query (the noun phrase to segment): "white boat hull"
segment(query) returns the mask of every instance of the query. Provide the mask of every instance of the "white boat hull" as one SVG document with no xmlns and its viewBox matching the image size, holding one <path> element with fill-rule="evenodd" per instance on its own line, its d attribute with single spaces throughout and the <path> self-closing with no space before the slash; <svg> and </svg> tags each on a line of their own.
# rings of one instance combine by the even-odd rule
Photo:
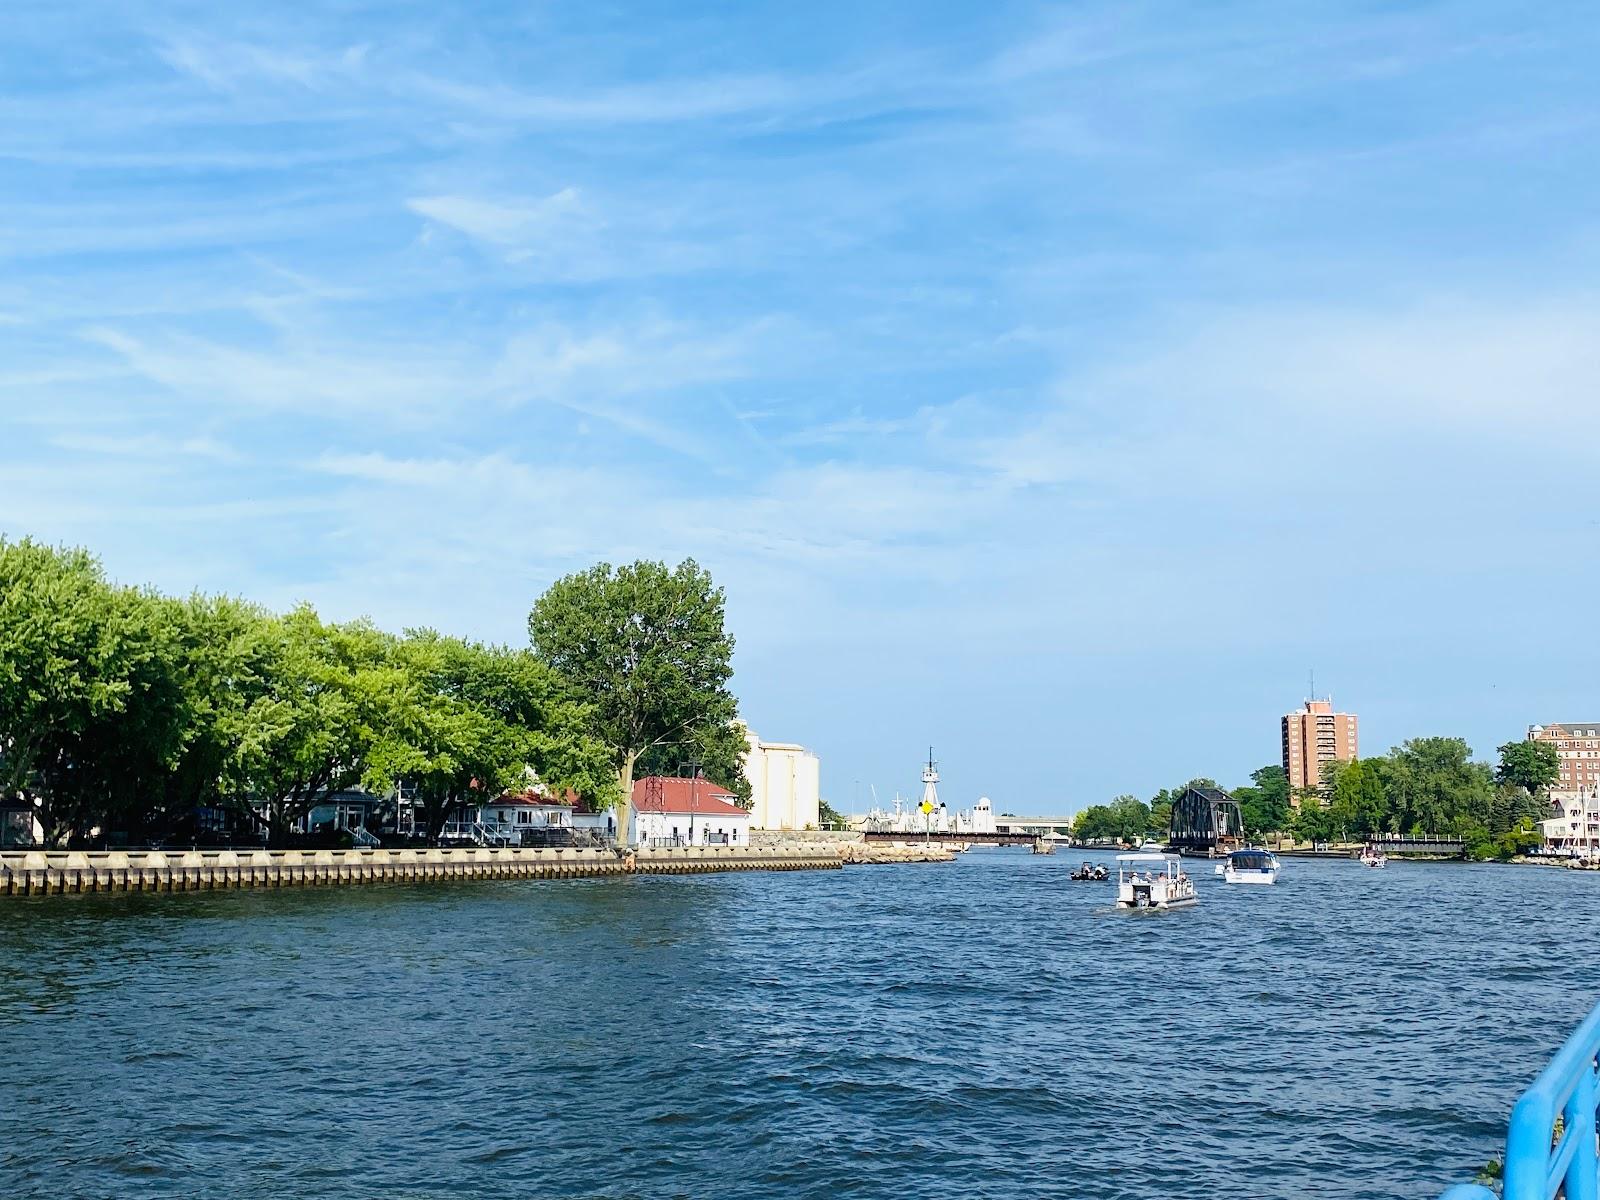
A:
<svg viewBox="0 0 1600 1200">
<path fill-rule="evenodd" d="M 1118 907 L 1129 909 L 1147 909 L 1152 910 L 1173 909 L 1191 906 L 1197 903 L 1198 898 L 1191 884 L 1182 885 L 1169 891 L 1158 884 L 1153 887 L 1138 886 L 1126 884 L 1120 885 L 1117 903 Z"/>
<path fill-rule="evenodd" d="M 1199 900 L 1194 895 L 1170 900 L 1164 900 L 1151 903 L 1141 903 L 1124 901 L 1119 899 L 1118 904 L 1119 908 L 1131 911 L 1157 911 L 1174 910 L 1196 906 Z"/>
<path fill-rule="evenodd" d="M 1235 871 L 1230 868 L 1223 868 L 1220 872 L 1226 884 L 1257 885 L 1271 885 L 1275 883 L 1277 874 L 1276 870 L 1263 871 L 1259 870 L 1253 870 Z"/>
</svg>

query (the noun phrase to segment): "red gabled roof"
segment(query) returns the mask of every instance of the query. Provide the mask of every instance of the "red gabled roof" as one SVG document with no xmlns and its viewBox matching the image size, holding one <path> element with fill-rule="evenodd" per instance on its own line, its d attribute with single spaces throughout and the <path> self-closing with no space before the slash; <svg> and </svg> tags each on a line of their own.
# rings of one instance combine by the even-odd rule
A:
<svg viewBox="0 0 1600 1200">
<path fill-rule="evenodd" d="M 573 807 L 570 800 L 547 797 L 530 790 L 516 794 L 508 793 L 493 801 L 486 802 L 486 806 L 502 806 L 559 807 L 566 808 Z"/>
<path fill-rule="evenodd" d="M 648 777 L 634 781 L 632 792 L 632 804 L 638 811 L 677 814 L 720 815 L 749 815 L 735 801 L 734 793 L 706 779 L 663 777 Z"/>
</svg>

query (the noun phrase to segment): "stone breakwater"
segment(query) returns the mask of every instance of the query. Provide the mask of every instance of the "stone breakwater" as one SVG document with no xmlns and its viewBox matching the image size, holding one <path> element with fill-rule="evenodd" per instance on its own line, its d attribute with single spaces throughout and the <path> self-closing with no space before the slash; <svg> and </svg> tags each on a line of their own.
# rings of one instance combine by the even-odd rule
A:
<svg viewBox="0 0 1600 1200">
<path fill-rule="evenodd" d="M 758 846 L 790 853 L 808 855 L 832 854 L 841 857 L 845 865 L 866 865 L 952 861 L 959 850 L 965 848 L 963 843 L 927 842 L 912 837 L 904 841 L 867 843 L 860 833 L 801 831 L 753 831 L 752 840 Z"/>
<path fill-rule="evenodd" d="M 950 862 L 967 847 L 965 842 L 929 842 L 909 834 L 903 842 L 868 842 L 857 830 L 807 829 L 750 829 L 750 844 L 794 854 L 836 854 L 845 860 L 845 866 L 881 864 L 885 862 Z"/>
<path fill-rule="evenodd" d="M 301 851 L 25 851 L 0 854 L 0 896 L 123 891 L 169 891 L 350 885 L 374 882 L 420 882 L 471 879 L 551 879 L 760 870 L 838 869 L 844 861 L 838 847 L 790 848 L 720 846 L 630 850 L 556 848 L 380 849 Z"/>
<path fill-rule="evenodd" d="M 886 864 L 944 862 L 953 861 L 957 851 L 951 846 L 941 843 L 862 843 L 842 846 L 844 862 L 848 864 Z"/>
</svg>

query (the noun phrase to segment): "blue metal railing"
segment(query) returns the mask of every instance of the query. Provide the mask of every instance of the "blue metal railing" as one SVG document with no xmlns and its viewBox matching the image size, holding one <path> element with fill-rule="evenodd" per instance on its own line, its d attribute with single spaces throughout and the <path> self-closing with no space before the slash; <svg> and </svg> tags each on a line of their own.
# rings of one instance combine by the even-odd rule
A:
<svg viewBox="0 0 1600 1200">
<path fill-rule="evenodd" d="M 1595 1007 L 1511 1110 L 1503 1175 L 1503 1200 L 1552 1200 L 1560 1193 L 1568 1200 L 1600 1200 L 1600 1152 L 1596 1137 L 1597 1057 L 1600 1053 L 1600 1006 Z M 1446 1192 L 1441 1200 L 1492 1200 L 1494 1193 L 1479 1184 L 1457 1186 Z"/>
</svg>

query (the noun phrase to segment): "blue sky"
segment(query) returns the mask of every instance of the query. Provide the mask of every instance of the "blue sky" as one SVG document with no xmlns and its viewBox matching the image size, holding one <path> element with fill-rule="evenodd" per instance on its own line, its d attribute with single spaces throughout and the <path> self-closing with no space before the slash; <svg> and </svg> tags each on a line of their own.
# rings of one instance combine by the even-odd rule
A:
<svg viewBox="0 0 1600 1200">
<path fill-rule="evenodd" d="M 919 758 L 935 744 L 953 802 L 1052 812 L 1209 774 L 1231 784 L 1278 755 L 1278 717 L 1305 695 L 1307 670 L 1361 721 L 1369 753 L 1414 735 L 1462 734 L 1484 755 L 1534 722 L 1596 716 L 1600 273 L 1600 25 L 1582 4 L 383 4 L 23 3 L 0 10 L 0 530 L 93 547 L 118 579 L 214 591 L 522 643 L 528 604 L 551 579 L 597 560 L 697 557 L 727 586 L 743 711 L 762 734 L 816 747 L 832 801 L 915 790 Z"/>
</svg>

